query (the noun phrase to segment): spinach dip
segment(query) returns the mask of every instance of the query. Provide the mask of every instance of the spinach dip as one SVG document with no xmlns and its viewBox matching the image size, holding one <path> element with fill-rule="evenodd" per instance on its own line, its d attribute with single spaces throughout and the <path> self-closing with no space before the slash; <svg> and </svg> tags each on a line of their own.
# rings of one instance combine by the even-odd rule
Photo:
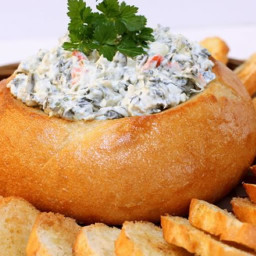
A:
<svg viewBox="0 0 256 256">
<path fill-rule="evenodd" d="M 191 42 L 183 36 L 172 34 L 168 28 L 158 26 L 154 31 L 155 41 L 149 43 L 148 53 L 133 58 L 127 57 L 118 52 L 112 61 L 109 61 L 95 51 L 88 56 L 78 51 L 65 51 L 62 47 L 62 42 L 55 48 L 49 51 L 41 50 L 34 56 L 22 62 L 16 71 L 13 78 L 8 84 L 12 94 L 28 106 L 38 107 L 50 116 L 56 116 L 71 120 L 91 120 L 95 119 L 102 120 L 153 114 L 175 106 L 187 100 L 192 96 L 202 91 L 208 83 L 215 79 L 215 75 L 212 71 L 213 63 L 209 58 L 209 52 L 197 43 Z"/>
</svg>

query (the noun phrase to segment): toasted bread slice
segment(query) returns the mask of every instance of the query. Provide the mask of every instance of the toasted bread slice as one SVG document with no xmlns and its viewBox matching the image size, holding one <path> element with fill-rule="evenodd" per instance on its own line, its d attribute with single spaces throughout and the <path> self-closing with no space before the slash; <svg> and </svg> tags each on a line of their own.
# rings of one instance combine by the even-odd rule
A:
<svg viewBox="0 0 256 256">
<path fill-rule="evenodd" d="M 229 48 L 225 41 L 218 37 L 210 37 L 206 38 L 202 41 L 200 43 L 203 47 L 207 49 L 215 59 L 220 61 L 224 63 L 225 64 L 227 64 L 228 60 L 228 56 Z"/>
<path fill-rule="evenodd" d="M 120 229 L 114 227 L 112 228 L 100 223 L 96 223 L 96 224 L 84 227 L 80 231 L 75 243 L 74 248 L 74 255 L 77 256 L 115 256 L 115 242 L 118 237 L 120 233 Z"/>
<path fill-rule="evenodd" d="M 256 205 L 253 203 L 247 198 L 233 198 L 231 201 L 232 208 L 234 213 L 239 220 L 245 222 L 250 223 L 256 225 Z"/>
<path fill-rule="evenodd" d="M 161 223 L 163 230 L 163 234 L 165 239 L 168 243 L 183 247 L 188 251 L 197 255 L 204 256 L 244 256 L 255 255 L 250 253 L 237 249 L 231 246 L 225 244 L 217 240 L 211 236 L 199 230 L 191 225 L 188 220 L 180 217 L 162 216 L 161 219 Z"/>
<path fill-rule="evenodd" d="M 26 256 L 26 247 L 32 227 L 39 212 L 31 204 L 24 200 L 20 198 L 11 197 L 5 198 L 0 197 L 0 254 L 6 256 Z"/>
<path fill-rule="evenodd" d="M 35 256 L 33 255 L 42 256 L 67 256 L 72 255 L 72 249 L 75 239 L 79 232 L 80 228 L 73 219 L 69 218 L 65 218 L 63 215 L 51 213 L 42 213 L 38 215 L 38 216 L 33 227 L 29 240 L 27 247 L 27 256 Z"/>
<path fill-rule="evenodd" d="M 223 210 L 216 206 L 201 200 L 193 199 L 190 204 L 189 219 L 190 223 L 194 226 L 215 236 L 217 236 L 222 240 L 238 243 L 253 249 L 256 250 L 256 226 L 252 225 L 252 224 L 240 222 L 235 216 L 228 212 Z"/>
<path fill-rule="evenodd" d="M 121 233 L 115 244 L 116 248 L 116 256 L 125 256 L 129 255 L 140 256 L 147 256 L 151 255 L 158 256 L 186 256 L 191 254 L 181 248 L 169 244 L 164 240 L 161 228 L 158 227 L 151 223 L 147 222 L 125 222 L 122 228 Z"/>
<path fill-rule="evenodd" d="M 254 165 L 250 167 L 250 169 L 256 177 L 256 165 Z M 253 101 L 253 103 L 256 108 L 256 99 L 254 96 Z"/>
<path fill-rule="evenodd" d="M 256 184 L 243 183 L 244 189 L 245 187 L 246 192 L 250 199 L 253 203 L 256 203 Z"/>
<path fill-rule="evenodd" d="M 234 70 L 234 71 L 243 83 L 251 96 L 252 95 L 256 92 L 256 53 L 252 54 L 249 59 L 247 59 L 244 63 Z"/>
</svg>

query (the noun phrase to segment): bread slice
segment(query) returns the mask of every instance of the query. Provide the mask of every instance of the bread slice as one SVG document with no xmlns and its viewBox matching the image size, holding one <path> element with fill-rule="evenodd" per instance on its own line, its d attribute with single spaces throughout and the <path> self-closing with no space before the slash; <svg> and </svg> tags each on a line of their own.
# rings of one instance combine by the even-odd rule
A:
<svg viewBox="0 0 256 256">
<path fill-rule="evenodd" d="M 115 256 L 115 242 L 118 237 L 120 233 L 120 229 L 114 227 L 112 228 L 104 224 L 100 223 L 96 223 L 96 224 L 84 227 L 80 231 L 75 243 L 74 248 L 74 255 L 77 256 Z"/>
<path fill-rule="evenodd" d="M 251 202 L 248 198 L 233 198 L 231 201 L 232 208 L 234 213 L 239 220 L 245 222 L 250 223 L 256 225 L 256 205 Z"/>
<path fill-rule="evenodd" d="M 200 46 L 201 45 L 208 50 L 215 59 L 220 61 L 225 64 L 227 64 L 228 60 L 228 56 L 229 48 L 225 41 L 222 39 L 218 37 L 208 37 L 206 38 L 200 42 Z"/>
<path fill-rule="evenodd" d="M 164 240 L 161 228 L 154 225 L 154 224 L 147 222 L 125 222 L 122 228 L 121 233 L 115 244 L 116 248 L 116 256 L 126 256 L 130 255 L 139 256 L 186 256 L 191 254 L 187 252 L 183 249 L 169 244 Z"/>
<path fill-rule="evenodd" d="M 161 224 L 163 229 L 163 233 L 164 237 L 167 242 L 184 248 L 188 251 L 197 255 L 204 256 L 248 256 L 253 254 L 240 250 L 225 244 L 217 240 L 211 236 L 199 230 L 191 225 L 188 220 L 180 217 L 162 216 L 161 219 Z"/>
<path fill-rule="evenodd" d="M 26 247 L 32 227 L 39 212 L 31 204 L 24 200 L 20 198 L 12 197 L 5 198 L 1 197 L 0 200 L 0 254 L 6 256 L 26 256 Z"/>
<path fill-rule="evenodd" d="M 249 168 L 256 177 L 256 165 L 254 165 Z M 256 107 L 256 98 L 254 97 L 252 101 L 253 101 L 254 106 Z"/>
<path fill-rule="evenodd" d="M 27 247 L 27 256 L 67 256 L 72 255 L 72 250 L 73 244 L 78 233 L 80 228 L 73 219 L 69 218 L 65 218 L 63 215 L 51 213 L 42 213 L 38 215 L 38 216 L 32 230 Z"/>
<path fill-rule="evenodd" d="M 246 60 L 243 64 L 236 68 L 234 71 L 239 78 L 245 86 L 251 96 L 256 92 L 256 55 L 254 52 L 254 54 L 250 56 L 250 58 Z"/>
<path fill-rule="evenodd" d="M 238 243 L 253 249 L 256 250 L 256 226 L 252 225 L 252 224 L 240 222 L 235 216 L 228 212 L 223 210 L 216 206 L 201 200 L 193 199 L 190 204 L 189 219 L 190 223 L 194 226 L 215 236 L 218 236 L 222 240 Z"/>
<path fill-rule="evenodd" d="M 245 187 L 246 192 L 250 199 L 253 203 L 256 203 L 256 184 L 243 183 L 244 189 Z"/>
</svg>

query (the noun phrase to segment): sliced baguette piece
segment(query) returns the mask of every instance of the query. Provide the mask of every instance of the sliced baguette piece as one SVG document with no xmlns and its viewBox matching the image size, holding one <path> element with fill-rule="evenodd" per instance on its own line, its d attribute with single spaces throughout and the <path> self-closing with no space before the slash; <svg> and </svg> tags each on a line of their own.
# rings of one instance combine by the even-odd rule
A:
<svg viewBox="0 0 256 256">
<path fill-rule="evenodd" d="M 74 219 L 64 217 L 64 216 L 59 214 L 55 214 L 50 212 L 51 213 L 40 213 L 37 218 L 34 225 L 30 235 L 27 247 L 27 256 L 72 256 L 72 248 L 76 237 L 81 227 L 77 225 Z"/>
<path fill-rule="evenodd" d="M 225 64 L 227 64 L 228 60 L 229 47 L 228 46 L 224 40 L 218 37 L 208 37 L 201 41 L 200 44 L 201 45 L 208 50 L 215 59 L 220 61 Z"/>
<path fill-rule="evenodd" d="M 243 183 L 244 189 L 245 187 L 246 192 L 250 199 L 253 203 L 256 203 L 256 184 Z"/>
<path fill-rule="evenodd" d="M 252 95 L 256 92 L 256 53 L 254 53 L 254 54 L 250 56 L 250 58 L 246 60 L 243 64 L 236 68 L 234 71 L 239 78 L 243 83 L 251 96 Z"/>
<path fill-rule="evenodd" d="M 256 205 L 249 200 L 248 198 L 233 198 L 231 201 L 232 208 L 234 213 L 236 216 L 240 221 L 250 223 L 256 225 Z"/>
<path fill-rule="evenodd" d="M 256 226 L 248 223 L 244 223 L 240 221 L 233 215 L 224 210 L 223 210 L 216 206 L 201 200 L 193 199 L 190 205 L 189 216 L 189 220 L 191 224 L 197 228 L 209 233 L 215 236 L 217 236 L 222 240 L 238 243 L 248 247 L 252 249 L 256 250 Z"/>
<path fill-rule="evenodd" d="M 96 224 L 84 227 L 80 231 L 74 245 L 74 255 L 77 256 L 115 256 L 115 243 L 120 233 L 120 229 L 113 227 L 113 228 L 101 223 L 96 223 Z"/>
<path fill-rule="evenodd" d="M 253 173 L 256 177 L 256 165 L 254 165 L 249 168 Z M 256 97 L 253 98 L 253 103 L 256 108 Z"/>
<path fill-rule="evenodd" d="M 4 256 L 26 256 L 26 245 L 28 241 L 29 237 L 31 231 L 36 218 L 39 213 L 32 205 L 23 199 L 14 197 L 9 197 L 5 198 L 1 197 L 0 200 L 0 254 Z"/>
<path fill-rule="evenodd" d="M 171 244 L 182 247 L 188 251 L 197 255 L 204 256 L 244 256 L 255 255 L 250 253 L 240 250 L 228 245 L 221 242 L 217 240 L 211 236 L 199 230 L 191 225 L 188 220 L 180 217 L 162 216 L 161 219 L 161 223 L 163 230 L 163 234 L 166 241 Z"/>
<path fill-rule="evenodd" d="M 183 249 L 173 245 L 168 244 L 164 239 L 163 234 L 161 228 L 156 226 L 152 223 L 148 222 L 124 222 L 120 235 L 115 244 L 116 252 L 115 250 L 117 256 L 162 256 L 186 256 L 192 255 Z"/>
</svg>

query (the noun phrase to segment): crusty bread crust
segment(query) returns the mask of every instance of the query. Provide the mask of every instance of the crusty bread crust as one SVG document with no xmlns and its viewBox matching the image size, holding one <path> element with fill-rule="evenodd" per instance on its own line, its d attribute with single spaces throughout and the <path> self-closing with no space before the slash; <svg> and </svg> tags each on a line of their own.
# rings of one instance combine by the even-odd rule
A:
<svg viewBox="0 0 256 256">
<path fill-rule="evenodd" d="M 246 192 L 250 199 L 253 203 L 256 203 L 256 184 L 244 183 L 243 182 L 244 189 L 245 187 Z"/>
<path fill-rule="evenodd" d="M 72 255 L 72 251 L 73 245 L 78 234 L 80 230 L 80 226 L 78 226 L 74 220 L 70 218 L 66 218 L 59 214 L 55 214 L 51 212 L 47 213 L 44 212 L 39 214 L 36 219 L 31 232 L 30 235 L 26 250 L 26 256 L 33 256 L 35 255 L 40 256 L 55 256 L 54 252 L 58 250 L 58 255 Z"/>
<path fill-rule="evenodd" d="M 237 218 L 241 221 L 253 224 L 254 225 L 256 225 L 256 204 L 252 203 L 248 198 L 233 198 L 231 201 L 232 209 Z"/>
<path fill-rule="evenodd" d="M 213 235 L 220 238 L 220 240 L 228 241 L 237 243 L 248 247 L 249 248 L 256 250 L 256 226 L 249 223 L 244 223 L 235 218 L 235 216 L 225 210 L 223 210 L 216 206 L 201 200 L 193 199 L 190 204 L 189 217 L 189 222 L 195 227 Z"/>
<path fill-rule="evenodd" d="M 214 70 L 218 78 L 210 84 L 206 90 L 188 101 L 178 106 L 154 115 L 140 116 L 104 121 L 81 121 L 73 122 L 45 115 L 42 111 L 28 107 L 12 96 L 6 86 L 7 81 L 3 81 L 0 86 L 0 195 L 6 196 L 14 195 L 23 197 L 42 210 L 59 212 L 87 223 L 100 222 L 111 224 L 120 224 L 125 220 L 138 220 L 159 221 L 160 215 L 167 212 L 171 214 L 182 214 L 186 212 L 192 198 L 204 199 L 213 202 L 228 193 L 238 182 L 252 162 L 256 152 L 256 114 L 248 93 L 236 76 L 221 63 L 216 62 Z"/>
<path fill-rule="evenodd" d="M 256 98 L 253 98 L 253 103 L 255 110 L 256 108 Z"/>
<path fill-rule="evenodd" d="M 221 242 L 209 235 L 199 230 L 191 225 L 188 220 L 180 217 L 162 216 L 161 219 L 161 225 L 163 229 L 163 235 L 166 241 L 177 246 L 181 246 L 183 248 L 196 255 L 205 256 L 244 256 L 255 255 L 252 253 L 246 252 L 233 247 L 228 245 Z"/>
<path fill-rule="evenodd" d="M 172 245 L 168 244 L 163 238 L 162 229 L 149 222 L 125 222 L 122 227 L 121 233 L 115 243 L 115 252 L 116 256 L 146 256 L 150 255 L 159 256 L 191 256 L 191 254 L 182 248 Z"/>
<path fill-rule="evenodd" d="M 96 223 L 82 228 L 79 233 L 74 244 L 73 251 L 73 255 L 76 256 L 115 256 L 115 242 L 118 237 L 120 233 L 120 229 L 114 227 L 110 227 L 102 223 Z"/>
<path fill-rule="evenodd" d="M 228 58 L 229 48 L 225 41 L 218 37 L 208 37 L 206 38 L 200 42 L 200 45 L 207 49 L 215 59 L 220 61 L 225 64 L 228 62 Z"/>
<path fill-rule="evenodd" d="M 26 247 L 29 237 L 31 231 L 34 223 L 39 212 L 38 210 L 25 200 L 21 198 L 14 197 L 10 197 L 4 198 L 0 197 L 0 254 L 4 256 L 22 256 L 26 255 Z"/>
<path fill-rule="evenodd" d="M 247 60 L 241 65 L 234 70 L 234 71 L 239 78 L 242 82 L 251 96 L 252 95 L 256 92 L 256 54 L 252 54 L 248 60 Z"/>
</svg>

